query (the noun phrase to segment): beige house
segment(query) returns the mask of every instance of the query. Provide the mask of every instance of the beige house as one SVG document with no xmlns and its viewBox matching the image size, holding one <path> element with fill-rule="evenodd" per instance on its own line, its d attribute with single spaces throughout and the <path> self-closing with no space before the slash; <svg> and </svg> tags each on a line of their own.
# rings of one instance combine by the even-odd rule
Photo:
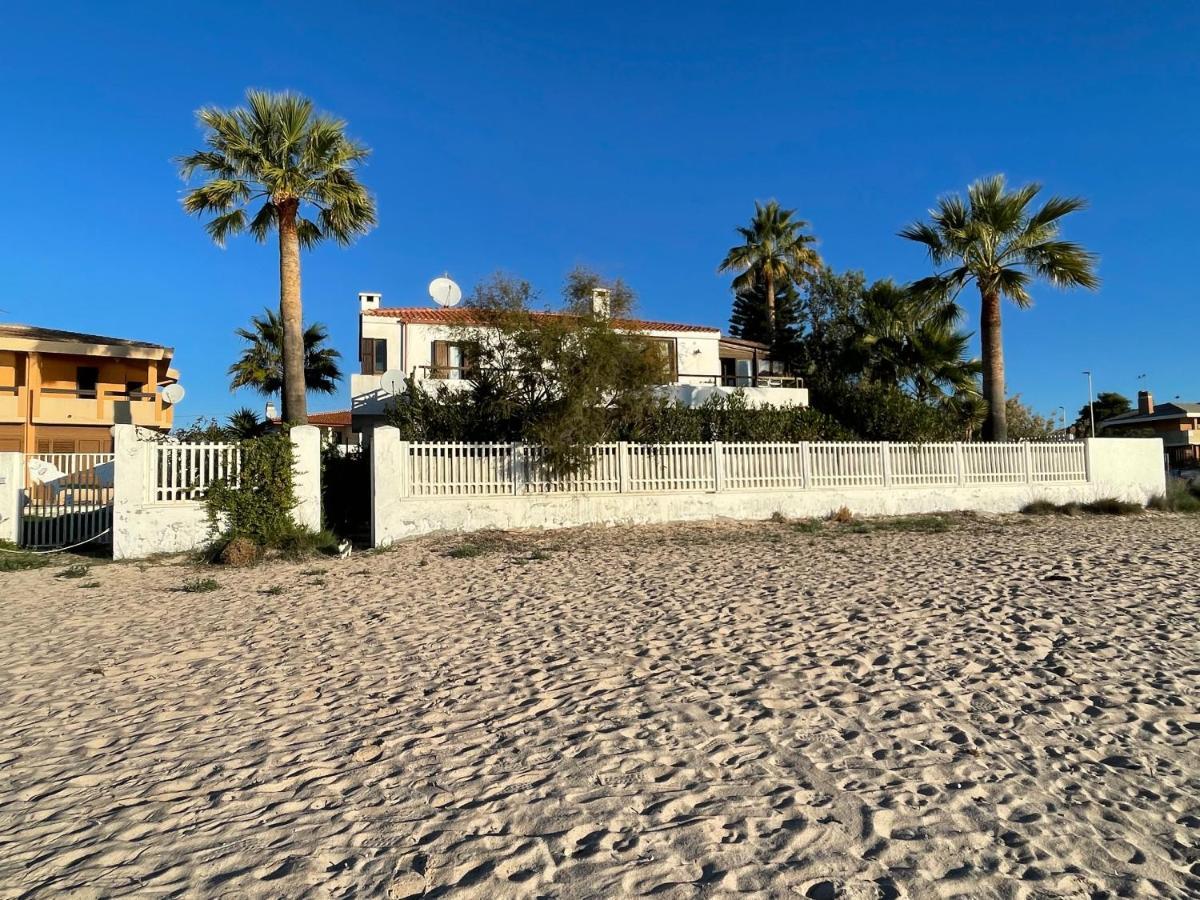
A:
<svg viewBox="0 0 1200 900">
<path fill-rule="evenodd" d="M 1173 467 L 1189 467 L 1200 465 L 1200 403 L 1172 402 L 1155 404 L 1152 394 L 1147 391 L 1138 391 L 1138 409 L 1108 419 L 1100 423 L 1101 430 L 1111 433 L 1129 432 L 1146 433 L 1163 439 L 1164 449 Z"/>
<path fill-rule="evenodd" d="M 470 371 L 462 352 L 467 339 L 482 336 L 490 329 L 471 307 L 384 307 L 379 293 L 359 294 L 360 372 L 351 376 L 351 408 L 358 427 L 382 417 L 391 394 L 384 388 L 384 373 L 394 373 L 430 387 L 443 384 L 453 389 L 470 383 Z M 718 327 L 637 319 L 615 319 L 615 327 L 660 343 L 665 358 L 669 361 L 670 380 L 663 390 L 682 402 L 695 405 L 716 394 L 729 394 L 741 390 L 751 405 L 808 406 L 808 392 L 801 379 L 784 372 L 765 344 L 722 336 Z"/>
<path fill-rule="evenodd" d="M 131 424 L 166 432 L 172 425 L 173 407 L 163 396 L 160 388 L 178 381 L 178 373 L 170 367 L 173 349 L 156 344 L 17 324 L 0 324 L 0 450 L 34 453 L 111 452 L 112 444 L 111 427 L 116 424 Z"/>
</svg>

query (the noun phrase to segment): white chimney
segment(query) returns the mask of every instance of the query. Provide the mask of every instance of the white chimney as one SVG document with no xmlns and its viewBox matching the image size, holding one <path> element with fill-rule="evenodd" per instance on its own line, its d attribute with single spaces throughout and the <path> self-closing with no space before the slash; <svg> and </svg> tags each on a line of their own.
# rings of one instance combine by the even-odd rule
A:
<svg viewBox="0 0 1200 900">
<path fill-rule="evenodd" d="M 593 314 L 600 317 L 607 318 L 611 315 L 611 297 L 609 289 L 599 288 L 594 288 L 592 291 L 591 306 Z"/>
<path fill-rule="evenodd" d="M 265 407 L 265 418 L 269 423 L 277 418 L 277 412 L 276 407 L 273 401 L 267 401 Z"/>
<path fill-rule="evenodd" d="M 382 297 L 382 293 L 368 292 L 360 292 L 358 295 L 360 303 L 360 311 L 377 310 L 380 306 Z"/>
</svg>

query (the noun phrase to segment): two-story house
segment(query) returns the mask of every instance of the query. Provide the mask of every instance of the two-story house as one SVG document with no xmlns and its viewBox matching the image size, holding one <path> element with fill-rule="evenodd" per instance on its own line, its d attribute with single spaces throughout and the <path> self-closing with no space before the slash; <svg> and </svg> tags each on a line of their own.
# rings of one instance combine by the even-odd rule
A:
<svg viewBox="0 0 1200 900">
<path fill-rule="evenodd" d="M 156 344 L 17 324 L 0 324 L 0 450 L 32 453 L 111 452 L 112 444 L 111 428 L 115 424 L 133 424 L 161 431 L 170 430 L 174 408 L 163 396 L 160 388 L 178 381 L 178 373 L 170 367 L 173 350 Z"/>
<path fill-rule="evenodd" d="M 391 394 L 384 388 L 384 373 L 396 373 L 429 388 L 444 384 L 452 388 L 469 384 L 470 370 L 462 351 L 467 340 L 486 336 L 488 328 L 477 311 L 469 307 L 383 307 L 381 293 L 359 293 L 360 373 L 351 375 L 351 406 L 356 430 L 367 429 L 382 420 Z M 808 392 L 801 379 L 786 373 L 777 361 L 772 360 L 768 345 L 723 336 L 717 327 L 637 319 L 615 319 L 615 328 L 660 343 L 669 369 L 669 383 L 663 386 L 664 393 L 688 405 L 698 405 L 714 395 L 742 391 L 750 405 L 808 406 Z M 559 313 L 537 313 L 548 317 Z"/>
<path fill-rule="evenodd" d="M 1152 394 L 1147 391 L 1138 391 L 1138 409 L 1108 419 L 1100 423 L 1101 430 L 1112 433 L 1129 432 L 1150 432 L 1163 439 L 1164 449 L 1172 467 L 1188 467 L 1200 464 L 1200 403 L 1171 402 L 1155 404 Z"/>
</svg>

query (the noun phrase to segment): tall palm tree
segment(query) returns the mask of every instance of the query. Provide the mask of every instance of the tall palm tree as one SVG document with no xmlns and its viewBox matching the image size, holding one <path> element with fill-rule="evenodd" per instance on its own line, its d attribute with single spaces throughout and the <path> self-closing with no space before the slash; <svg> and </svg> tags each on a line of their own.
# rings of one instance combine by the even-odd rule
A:
<svg viewBox="0 0 1200 900">
<path fill-rule="evenodd" d="M 270 396 L 280 392 L 287 382 L 283 358 L 283 345 L 286 332 L 279 314 L 270 309 L 265 309 L 263 317 L 251 317 L 251 328 L 238 328 L 235 333 L 248 343 L 238 360 L 228 369 L 233 390 L 243 387 L 249 387 L 261 394 Z M 327 394 L 335 393 L 342 374 L 337 362 L 340 357 L 339 351 L 325 345 L 328 338 L 327 328 L 319 322 L 308 326 L 302 333 L 303 357 L 303 386 L 308 391 Z"/>
<path fill-rule="evenodd" d="M 344 246 L 376 224 L 375 203 L 356 176 L 357 166 L 369 155 L 369 149 L 344 135 L 345 122 L 314 110 L 312 100 L 293 94 L 248 90 L 247 106 L 226 110 L 206 106 L 196 114 L 205 131 L 205 148 L 178 159 L 185 181 L 200 172 L 207 181 L 187 192 L 182 203 L 187 214 L 213 216 L 204 226 L 216 245 L 223 246 L 228 237 L 246 230 L 262 243 L 274 228 L 278 235 L 280 268 L 280 313 L 283 325 L 283 414 L 287 423 L 304 424 L 306 409 L 300 268 L 300 251 L 329 238 Z M 250 218 L 246 207 L 261 200 L 261 204 Z"/>
<path fill-rule="evenodd" d="M 1002 174 L 976 181 L 969 187 L 966 203 L 958 195 L 942 198 L 930 213 L 931 222 L 917 222 L 900 232 L 900 236 L 924 244 L 935 267 L 949 263 L 953 267 L 916 283 L 914 289 L 932 296 L 953 297 L 973 280 L 981 296 L 981 335 L 983 366 L 983 393 L 988 409 L 983 438 L 999 442 L 1007 439 L 1005 380 L 1001 328 L 1001 298 L 1007 298 L 1023 309 L 1033 302 L 1027 290 L 1035 279 L 1043 279 L 1058 287 L 1098 288 L 1099 279 L 1095 272 L 1097 257 L 1077 244 L 1059 239 L 1061 218 L 1087 206 L 1084 199 L 1052 196 L 1037 211 L 1029 208 L 1042 186 L 1033 182 L 1009 192 Z"/>
<path fill-rule="evenodd" d="M 781 283 L 798 280 L 808 272 L 821 266 L 821 259 L 812 246 L 816 241 L 815 236 L 802 232 L 810 223 L 794 218 L 795 210 L 783 210 L 777 201 L 771 200 L 764 204 L 755 201 L 755 213 L 749 225 L 736 228 L 744 242 L 731 248 L 718 268 L 718 272 L 739 272 L 733 283 L 734 294 L 749 292 L 760 284 L 765 287 L 769 333 L 775 333 L 776 290 Z"/>
</svg>

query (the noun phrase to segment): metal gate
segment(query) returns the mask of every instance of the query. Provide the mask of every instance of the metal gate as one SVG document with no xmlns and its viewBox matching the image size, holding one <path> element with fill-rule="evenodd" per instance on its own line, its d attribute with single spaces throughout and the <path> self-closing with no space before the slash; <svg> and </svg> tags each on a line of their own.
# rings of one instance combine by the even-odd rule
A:
<svg viewBox="0 0 1200 900">
<path fill-rule="evenodd" d="M 85 543 L 111 544 L 114 455 L 105 453 L 48 453 L 26 455 L 26 475 L 21 524 L 21 546 L 33 549 L 59 548 Z"/>
</svg>

